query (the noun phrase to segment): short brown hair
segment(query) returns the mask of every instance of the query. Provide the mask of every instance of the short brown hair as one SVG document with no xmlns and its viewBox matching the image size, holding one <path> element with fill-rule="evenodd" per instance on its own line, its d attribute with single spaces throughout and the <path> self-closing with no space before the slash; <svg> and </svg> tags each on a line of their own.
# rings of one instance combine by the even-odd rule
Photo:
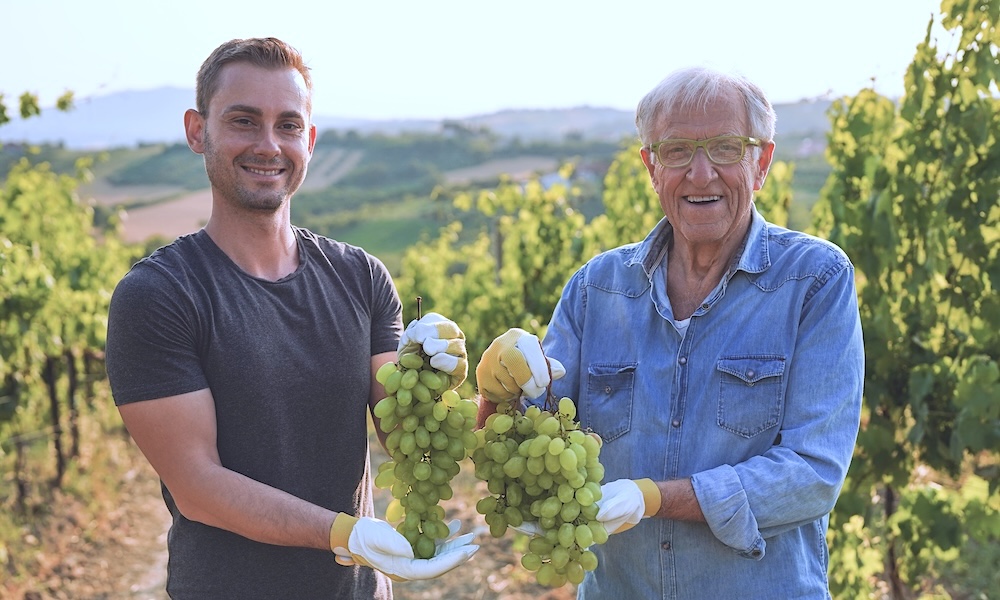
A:
<svg viewBox="0 0 1000 600">
<path fill-rule="evenodd" d="M 288 44 L 276 38 L 263 38 L 233 39 L 217 47 L 201 66 L 198 72 L 196 82 L 196 107 L 201 116 L 207 116 L 210 101 L 218 89 L 219 77 L 223 67 L 229 63 L 246 62 L 256 66 L 271 69 L 294 68 L 303 76 L 309 97 L 307 108 L 311 111 L 312 82 L 309 69 L 305 64 L 300 52 Z"/>
</svg>

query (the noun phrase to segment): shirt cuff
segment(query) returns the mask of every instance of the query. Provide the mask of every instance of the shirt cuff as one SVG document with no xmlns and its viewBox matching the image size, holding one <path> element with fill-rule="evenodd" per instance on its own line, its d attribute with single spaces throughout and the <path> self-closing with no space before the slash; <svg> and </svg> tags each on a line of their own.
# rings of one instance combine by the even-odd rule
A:
<svg viewBox="0 0 1000 600">
<path fill-rule="evenodd" d="M 728 465 L 723 465 L 713 469 L 693 475 L 691 480 L 694 491 L 710 529 L 718 540 L 745 558 L 759 560 L 764 557 L 766 544 L 760 533 L 758 525 L 741 482 L 734 468 Z"/>
</svg>

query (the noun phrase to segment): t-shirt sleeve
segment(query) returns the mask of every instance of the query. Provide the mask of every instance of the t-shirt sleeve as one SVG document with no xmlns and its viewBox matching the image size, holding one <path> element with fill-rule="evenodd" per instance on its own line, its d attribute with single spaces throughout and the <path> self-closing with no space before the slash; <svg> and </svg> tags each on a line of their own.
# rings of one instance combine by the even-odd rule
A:
<svg viewBox="0 0 1000 600">
<path fill-rule="evenodd" d="M 399 340 L 403 332 L 401 302 L 393 281 L 385 265 L 377 258 L 373 256 L 369 259 L 371 267 L 373 288 L 372 293 L 371 355 L 397 350 Z"/>
<path fill-rule="evenodd" d="M 208 384 L 199 362 L 196 331 L 197 321 L 192 301 L 166 274 L 155 267 L 139 262 L 116 286 L 110 305 L 105 359 L 109 380 L 116 405 L 166 397 L 206 389 Z"/>
</svg>

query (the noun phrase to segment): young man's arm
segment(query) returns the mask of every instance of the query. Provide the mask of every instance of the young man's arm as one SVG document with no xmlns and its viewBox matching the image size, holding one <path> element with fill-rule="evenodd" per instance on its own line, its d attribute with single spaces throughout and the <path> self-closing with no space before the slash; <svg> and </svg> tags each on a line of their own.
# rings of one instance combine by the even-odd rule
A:
<svg viewBox="0 0 1000 600">
<path fill-rule="evenodd" d="M 318 506 L 228 469 L 222 465 L 216 444 L 217 433 L 214 400 L 209 388 L 190 393 L 121 405 L 119 411 L 128 431 L 167 487 L 180 512 L 188 519 L 232 532 L 263 543 L 330 550 L 330 530 L 337 513 Z"/>
</svg>

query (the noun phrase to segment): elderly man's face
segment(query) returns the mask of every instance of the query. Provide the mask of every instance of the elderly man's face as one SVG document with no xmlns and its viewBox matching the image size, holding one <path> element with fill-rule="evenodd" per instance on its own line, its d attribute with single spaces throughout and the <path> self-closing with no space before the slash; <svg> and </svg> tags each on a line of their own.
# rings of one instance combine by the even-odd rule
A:
<svg viewBox="0 0 1000 600">
<path fill-rule="evenodd" d="M 765 143 L 758 158 L 754 160 L 754 148 L 747 148 L 744 158 L 735 164 L 721 165 L 711 162 L 703 147 L 698 149 L 690 163 L 683 167 L 664 167 L 644 149 L 642 154 L 664 213 L 674 228 L 675 244 L 688 244 L 692 249 L 717 247 L 720 252 L 737 236 L 741 241 L 750 223 L 752 194 L 762 186 L 771 161 L 773 144 Z M 723 135 L 749 136 L 750 132 L 744 104 L 736 94 L 720 97 L 708 104 L 705 110 L 681 111 L 667 115 L 655 141 L 678 138 L 700 140 Z"/>
</svg>

